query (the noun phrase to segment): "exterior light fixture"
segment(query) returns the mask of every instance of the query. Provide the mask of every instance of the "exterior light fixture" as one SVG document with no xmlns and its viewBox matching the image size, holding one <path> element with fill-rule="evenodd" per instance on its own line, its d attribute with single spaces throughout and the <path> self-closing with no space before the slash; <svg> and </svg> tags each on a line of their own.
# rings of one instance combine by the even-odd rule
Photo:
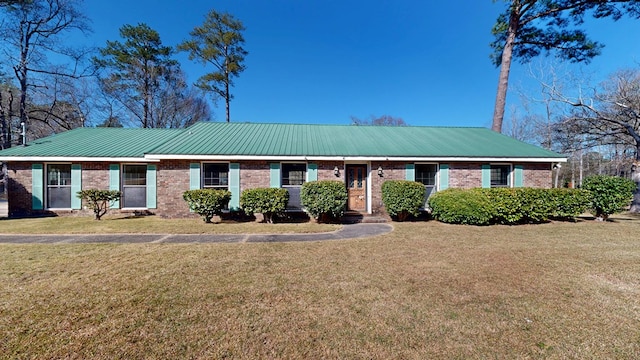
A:
<svg viewBox="0 0 640 360">
<path fill-rule="evenodd" d="M 335 176 L 338 177 L 340 176 L 340 172 L 338 166 L 335 166 L 333 171 Z"/>
<path fill-rule="evenodd" d="M 384 176 L 382 167 L 380 165 L 377 170 L 377 173 L 379 177 L 383 177 Z"/>
<path fill-rule="evenodd" d="M 561 168 L 562 167 L 560 163 L 557 163 L 553 165 L 553 169 L 557 169 L 556 170 Z"/>
</svg>

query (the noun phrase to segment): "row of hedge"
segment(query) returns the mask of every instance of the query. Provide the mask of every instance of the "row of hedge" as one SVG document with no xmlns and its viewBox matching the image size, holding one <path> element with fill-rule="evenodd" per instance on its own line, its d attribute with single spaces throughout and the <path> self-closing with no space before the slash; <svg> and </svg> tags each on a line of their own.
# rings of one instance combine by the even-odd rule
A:
<svg viewBox="0 0 640 360">
<path fill-rule="evenodd" d="M 347 192 L 343 183 L 338 181 L 316 181 L 303 184 L 301 191 L 301 203 L 309 215 L 321 221 L 326 222 L 341 218 L 346 208 L 347 200 Z M 255 188 L 243 191 L 240 197 L 240 207 L 247 215 L 262 214 L 265 222 L 271 223 L 286 210 L 289 198 L 289 192 L 283 188 Z M 183 195 L 184 200 L 188 203 L 191 210 L 202 216 L 205 222 L 209 223 L 214 215 L 221 215 L 231 199 L 231 193 L 225 190 L 205 189 L 187 190 Z"/>
<path fill-rule="evenodd" d="M 434 194 L 429 200 L 432 216 L 436 219 L 445 223 L 479 225 L 502 224 L 540 223 L 552 218 L 564 220 L 575 218 L 588 210 L 600 220 L 606 220 L 609 215 L 622 211 L 629 205 L 636 187 L 635 183 L 628 179 L 618 177 L 598 175 L 585 179 L 582 189 L 550 189 L 516 188 L 466 189 L 449 189 Z"/>
<path fill-rule="evenodd" d="M 478 225 L 534 223 L 543 222 L 550 218 L 571 219 L 590 209 L 599 219 L 604 219 L 628 205 L 637 186 L 632 180 L 610 176 L 592 176 L 585 180 L 582 189 L 493 188 L 489 189 L 450 189 L 438 192 L 429 199 L 430 214 L 438 220 L 449 223 Z M 339 181 L 315 181 L 303 184 L 301 191 L 301 202 L 308 214 L 321 221 L 329 221 L 340 218 L 346 209 L 348 195 L 343 183 Z M 401 180 L 390 180 L 382 184 L 382 200 L 388 214 L 397 220 L 403 221 L 412 216 L 418 216 L 424 206 L 425 188 L 421 183 Z M 249 215 L 262 213 L 265 222 L 271 222 L 286 210 L 289 194 L 285 188 L 256 188 L 243 191 L 240 200 L 241 209 Z M 216 215 L 220 215 L 231 199 L 231 193 L 225 190 L 200 189 L 186 191 L 183 195 L 191 210 L 200 215 L 208 223 Z M 119 199 L 121 192 L 90 189 L 78 193 L 78 197 L 83 198 L 93 210 L 98 221 L 107 210 L 108 206 Z"/>
<path fill-rule="evenodd" d="M 493 188 L 489 189 L 450 189 L 436 193 L 428 201 L 434 218 L 445 223 L 479 225 L 537 223 L 544 222 L 551 218 L 560 219 L 571 219 L 583 213 L 589 208 L 591 201 L 591 193 L 585 190 L 573 189 L 502 188 Z"/>
</svg>

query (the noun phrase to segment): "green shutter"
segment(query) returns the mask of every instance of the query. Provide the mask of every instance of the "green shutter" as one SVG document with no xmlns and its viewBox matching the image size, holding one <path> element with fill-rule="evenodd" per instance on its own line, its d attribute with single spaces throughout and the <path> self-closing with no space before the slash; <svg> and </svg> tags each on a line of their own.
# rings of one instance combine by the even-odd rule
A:
<svg viewBox="0 0 640 360">
<path fill-rule="evenodd" d="M 449 164 L 440 164 L 439 167 L 439 190 L 444 190 L 448 188 L 449 188 Z"/>
<path fill-rule="evenodd" d="M 109 190 L 115 190 L 120 191 L 120 165 L 118 164 L 110 164 L 109 167 Z M 111 208 L 116 208 L 116 209 L 120 207 L 120 203 L 119 201 L 115 201 L 111 206 Z"/>
<path fill-rule="evenodd" d="M 313 181 L 317 181 L 318 179 L 318 168 L 317 164 L 311 163 L 310 162 L 307 166 L 307 179 L 306 179 L 308 182 Z"/>
<path fill-rule="evenodd" d="M 278 163 L 270 163 L 270 187 L 273 188 L 279 188 L 281 183 L 280 174 L 280 164 Z"/>
<path fill-rule="evenodd" d="M 147 196 L 146 203 L 147 208 L 152 209 L 157 208 L 157 193 L 156 189 L 157 189 L 156 185 L 157 181 L 157 165 L 147 165 L 146 182 L 146 186 Z"/>
<path fill-rule="evenodd" d="M 406 180 L 413 181 L 415 181 L 415 165 L 413 164 L 406 164 Z"/>
<path fill-rule="evenodd" d="M 43 164 L 32 164 L 32 210 L 42 210 L 44 207 L 43 201 L 44 197 L 44 187 Z"/>
<path fill-rule="evenodd" d="M 490 188 L 491 186 L 491 165 L 489 164 L 482 164 L 482 188 Z"/>
<path fill-rule="evenodd" d="M 77 193 L 82 190 L 82 175 L 81 164 L 72 164 L 71 167 L 71 209 L 81 209 L 82 205 L 82 199 L 78 198 Z"/>
<path fill-rule="evenodd" d="M 239 204 L 240 194 L 240 168 L 239 163 L 229 163 L 229 190 L 231 193 L 231 199 L 229 205 L 229 210 L 238 210 L 240 206 Z"/>
<path fill-rule="evenodd" d="M 523 165 L 515 165 L 514 170 L 514 187 L 523 187 Z"/>
<path fill-rule="evenodd" d="M 201 188 L 200 183 L 201 178 L 200 171 L 200 163 L 190 163 L 190 185 L 189 189 L 192 190 L 199 189 Z"/>
</svg>

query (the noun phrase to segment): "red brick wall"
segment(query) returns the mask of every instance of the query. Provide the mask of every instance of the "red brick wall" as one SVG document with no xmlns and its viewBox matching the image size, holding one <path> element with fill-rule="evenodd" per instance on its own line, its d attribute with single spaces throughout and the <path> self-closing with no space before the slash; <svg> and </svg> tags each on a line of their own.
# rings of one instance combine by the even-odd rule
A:
<svg viewBox="0 0 640 360">
<path fill-rule="evenodd" d="M 270 187 L 270 162 L 264 161 L 248 161 L 246 162 L 240 162 L 240 192 L 246 189 L 257 188 L 266 188 Z"/>
<path fill-rule="evenodd" d="M 31 196 L 32 182 L 31 171 L 32 163 L 21 163 L 12 162 L 8 164 L 7 192 L 8 196 L 8 208 L 9 216 L 22 216 L 31 214 L 32 202 L 32 194 Z"/>
<path fill-rule="evenodd" d="M 182 196 L 185 191 L 189 190 L 190 186 L 190 161 L 184 160 L 163 160 L 158 165 L 156 174 L 157 180 L 157 209 L 151 210 L 158 216 L 170 218 L 197 217 L 197 215 L 189 211 L 189 208 Z"/>
<path fill-rule="evenodd" d="M 197 217 L 197 215 L 190 212 L 182 194 L 189 189 L 189 164 L 194 161 L 183 160 L 165 160 L 157 164 L 157 208 L 150 211 L 159 216 L 168 218 Z M 31 163 L 9 163 L 8 181 L 9 211 L 11 216 L 31 215 Z M 381 196 L 381 187 L 385 180 L 406 180 L 406 162 L 379 162 L 373 161 L 370 166 L 371 208 L 373 213 L 384 212 Z M 270 186 L 270 161 L 240 161 L 240 191 L 251 188 Z M 481 186 L 481 163 L 449 163 L 449 188 L 472 188 Z M 92 188 L 109 189 L 109 163 L 82 163 L 82 189 Z M 548 188 L 552 186 L 551 164 L 523 163 L 524 187 Z M 330 180 L 345 181 L 345 164 L 339 161 L 314 161 L 318 166 L 318 180 Z M 87 210 L 59 212 L 62 214 L 79 213 L 90 215 Z M 380 165 L 383 170 L 383 177 L 378 176 L 377 170 Z M 339 172 L 339 177 L 334 176 L 334 169 L 337 165 Z"/>
<path fill-rule="evenodd" d="M 449 188 L 467 188 L 482 187 L 482 175 L 481 171 L 482 167 L 482 163 L 449 163 Z"/>
<path fill-rule="evenodd" d="M 527 164 L 523 164 L 523 187 L 546 188 L 550 188 L 553 186 L 552 171 L 552 165 L 549 163 L 531 163 Z"/>
<path fill-rule="evenodd" d="M 82 163 L 82 189 L 98 189 L 109 190 L 109 163 Z"/>
</svg>

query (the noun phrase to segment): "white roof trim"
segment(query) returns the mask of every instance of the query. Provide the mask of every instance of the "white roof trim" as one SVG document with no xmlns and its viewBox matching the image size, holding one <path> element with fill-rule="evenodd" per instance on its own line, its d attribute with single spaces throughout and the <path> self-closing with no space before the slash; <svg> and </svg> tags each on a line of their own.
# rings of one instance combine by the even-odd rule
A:
<svg viewBox="0 0 640 360">
<path fill-rule="evenodd" d="M 137 163 L 146 162 L 158 162 L 161 160 L 150 159 L 139 157 L 75 157 L 53 156 L 9 156 L 5 157 L 0 157 L 0 161 L 5 162 L 81 162 L 139 162 Z"/>
<path fill-rule="evenodd" d="M 539 163 L 558 162 L 566 162 L 568 158 L 538 158 L 516 157 L 430 157 L 426 156 L 422 157 L 387 157 L 373 156 L 371 157 L 361 156 L 277 156 L 271 155 L 267 156 L 245 155 L 196 155 L 154 154 L 147 154 L 144 159 L 159 161 L 160 160 L 197 160 L 201 161 L 214 160 L 223 160 L 270 161 L 360 161 L 364 162 L 369 161 L 403 161 L 418 162 L 422 161 L 441 162 L 445 162 L 449 161 L 456 162 L 535 162 Z"/>
</svg>

